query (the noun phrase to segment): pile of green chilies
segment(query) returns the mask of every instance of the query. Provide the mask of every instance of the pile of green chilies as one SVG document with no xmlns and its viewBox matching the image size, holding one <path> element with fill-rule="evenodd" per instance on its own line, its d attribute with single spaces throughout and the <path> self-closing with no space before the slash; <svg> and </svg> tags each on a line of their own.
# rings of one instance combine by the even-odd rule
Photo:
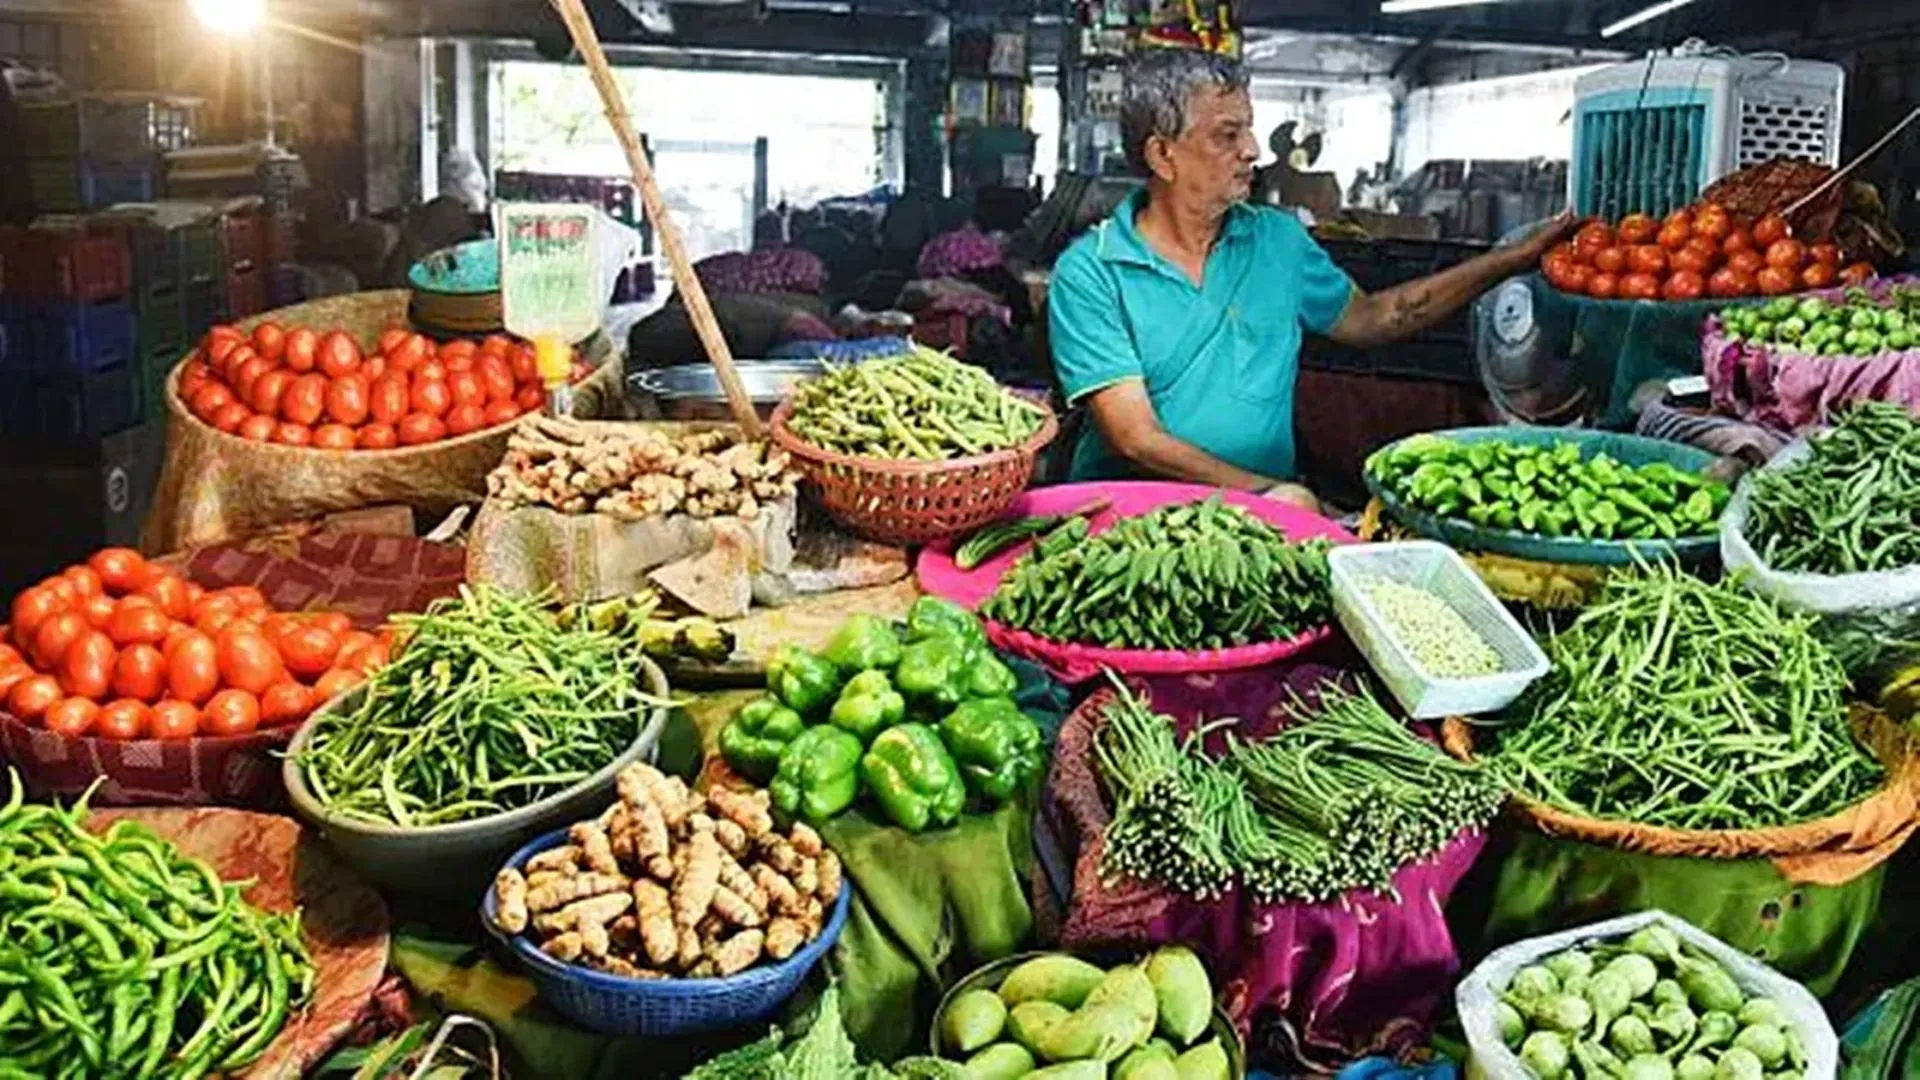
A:
<svg viewBox="0 0 1920 1080">
<path fill-rule="evenodd" d="M 1368 692 L 1322 686 L 1317 710 L 1267 739 L 1248 743 L 1229 737 L 1227 754 L 1215 760 L 1200 750 L 1206 727 L 1179 742 L 1171 718 L 1154 714 L 1140 698 L 1121 686 L 1094 737 L 1095 764 L 1116 805 L 1105 836 L 1104 871 L 1147 880 L 1192 897 L 1215 897 L 1237 880 L 1263 902 L 1322 902 L 1352 890 L 1388 891 L 1399 868 L 1433 855 L 1462 832 L 1486 825 L 1505 796 L 1497 780 L 1479 768 L 1452 760 L 1390 716 Z"/>
<path fill-rule="evenodd" d="M 1001 387 L 985 370 L 916 344 L 906 356 L 873 359 L 841 367 L 830 366 L 827 374 L 800 385 L 788 423 L 793 433 L 809 444 L 849 456 L 909 460 L 945 460 L 982 454 L 1022 445 L 1041 428 L 1047 410 Z"/>
<path fill-rule="evenodd" d="M 481 586 L 433 603 L 422 616 L 398 615 L 400 649 L 390 663 L 374 672 L 356 708 L 317 715 L 313 737 L 297 758 L 308 786 L 331 813 L 353 819 L 415 827 L 451 823 L 499 814 L 557 793 L 608 765 L 639 736 L 651 707 L 666 704 L 639 689 L 641 653 L 638 637 L 594 629 L 589 619 L 569 620 L 565 627 L 543 600 Z"/>
<path fill-rule="evenodd" d="M 263 914 L 240 898 L 245 883 L 224 883 L 207 864 L 186 857 L 142 826 L 123 819 L 98 837 L 84 829 L 85 799 L 69 809 L 24 803 L 16 777 L 10 800 L 0 811 L 0 1077 L 133 1077 L 178 1080 L 240 1069 L 258 1058 L 312 993 L 314 970 L 301 939 L 298 914 Z"/>
<path fill-rule="evenodd" d="M 1296 544 L 1241 507 L 1226 505 L 1217 495 L 1200 502 L 1167 506 L 1144 515 L 1122 519 L 1103 532 L 1088 537 L 1085 526 L 1069 522 L 1017 560 L 980 611 L 985 618 L 1053 640 L 1121 648 L 1186 650 L 1220 648 L 1287 639 L 1325 623 L 1331 609 L 1324 541 Z"/>
<path fill-rule="evenodd" d="M 1837 416 L 1835 426 L 1810 438 L 1808 455 L 1780 469 L 1764 469 L 1751 474 L 1746 537 L 1770 569 L 1831 575 L 1891 570 L 1920 564 L 1920 427 L 1904 405 L 1881 402 L 1859 402 Z"/>
<path fill-rule="evenodd" d="M 1837 658 L 1812 635 L 1813 617 L 1791 614 L 1733 582 L 1708 584 L 1664 563 L 1612 579 L 1597 602 L 1545 646 L 1553 669 L 1508 711 L 1489 764 L 1509 785 L 1542 802 L 1582 816 L 1685 829 L 1730 829 L 1780 826 L 1823 817 L 1854 803 L 1878 788 L 1885 771 L 1851 734 L 1842 697 L 1847 678 Z"/>
</svg>

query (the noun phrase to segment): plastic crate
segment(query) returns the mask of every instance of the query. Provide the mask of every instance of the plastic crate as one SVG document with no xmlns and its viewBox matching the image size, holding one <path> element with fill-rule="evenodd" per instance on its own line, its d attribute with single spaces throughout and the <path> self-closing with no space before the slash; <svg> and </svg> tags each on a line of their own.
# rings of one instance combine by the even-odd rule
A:
<svg viewBox="0 0 1920 1080">
<path fill-rule="evenodd" d="M 207 221 L 203 223 L 181 227 L 181 280 L 188 283 L 217 281 L 224 275 L 227 262 L 222 224 L 217 221 Z"/>
<path fill-rule="evenodd" d="M 1404 709 L 1416 720 L 1485 713 L 1501 710 L 1549 669 L 1549 661 L 1536 643 L 1456 552 L 1433 540 L 1337 547 L 1328 553 L 1334 611 L 1341 624 Z M 1386 622 L 1364 588 L 1368 580 L 1381 578 L 1425 589 L 1452 607 L 1501 658 L 1500 672 L 1468 678 L 1440 678 L 1424 672 Z"/>
<path fill-rule="evenodd" d="M 29 368 L 38 375 L 55 376 L 85 374 L 128 365 L 133 359 L 135 348 L 134 321 L 131 306 L 123 301 L 81 305 L 49 305 L 28 314 L 32 324 L 32 354 Z"/>
<path fill-rule="evenodd" d="M 181 290 L 185 335 L 189 341 L 196 341 L 213 326 L 227 321 L 227 282 L 222 278 L 218 280 L 202 279 L 191 279 Z"/>
<path fill-rule="evenodd" d="M 246 265 L 238 265 L 229 270 L 226 281 L 226 312 L 229 319 L 242 319 L 267 309 L 267 273 L 259 264 Z"/>
<path fill-rule="evenodd" d="M 0 232 L 0 260 L 4 260 L 4 293 L 19 304 L 86 303 L 127 298 L 131 290 L 131 261 L 126 243 L 120 232 L 10 228 Z"/>
<path fill-rule="evenodd" d="M 141 294 L 136 297 L 134 304 L 136 351 L 143 354 L 161 346 L 183 347 L 188 339 L 183 293 L 179 286 L 170 286 L 165 289 Z"/>
<path fill-rule="evenodd" d="M 155 197 L 155 169 L 152 162 L 136 163 L 95 162 L 82 159 L 30 160 L 26 167 L 29 191 L 39 213 L 76 213 L 101 209 L 120 203 L 151 202 Z"/>
<path fill-rule="evenodd" d="M 29 158 L 57 159 L 88 158 L 103 162 L 138 162 L 149 158 L 158 150 L 154 137 L 152 101 L 85 97 L 71 101 L 51 103 L 22 103 L 19 108 L 22 156 Z"/>
<path fill-rule="evenodd" d="M 124 233 L 131 256 L 133 294 L 138 298 L 150 294 L 177 290 L 181 282 L 184 259 L 183 230 L 162 228 L 143 223 L 129 226 Z"/>
<path fill-rule="evenodd" d="M 235 214 L 225 217 L 224 228 L 225 260 L 228 267 L 262 264 L 266 258 L 266 233 L 263 217 L 255 214 Z"/>
<path fill-rule="evenodd" d="M 132 365 L 123 364 L 104 370 L 69 376 L 31 376 L 13 370 L 0 377 L 0 432 L 10 436 L 47 437 L 100 437 L 128 428 L 139 421 L 139 392 Z"/>
<path fill-rule="evenodd" d="M 137 399 L 135 410 L 142 421 L 165 416 L 164 400 L 167 379 L 172 369 L 188 352 L 187 345 L 162 343 L 157 345 L 141 345 L 135 359 L 134 377 Z"/>
</svg>

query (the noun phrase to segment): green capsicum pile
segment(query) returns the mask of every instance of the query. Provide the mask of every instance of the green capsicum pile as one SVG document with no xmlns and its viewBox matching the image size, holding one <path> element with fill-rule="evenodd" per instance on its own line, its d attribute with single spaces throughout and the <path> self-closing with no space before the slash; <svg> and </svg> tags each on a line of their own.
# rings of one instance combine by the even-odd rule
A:
<svg viewBox="0 0 1920 1080">
<path fill-rule="evenodd" d="M 719 735 L 719 749 L 732 770 L 768 787 L 775 808 L 785 815 L 820 824 L 845 810 L 865 791 L 888 820 L 913 832 L 954 823 L 968 804 L 991 808 L 1011 800 L 1038 776 L 1045 759 L 1040 730 L 1012 700 L 1017 678 L 993 653 L 975 616 L 937 597 L 921 597 L 910 610 L 903 632 L 877 615 L 853 615 L 843 622 L 820 654 L 788 646 L 768 665 L 767 694 L 744 705 Z"/>
<path fill-rule="evenodd" d="M 1464 519 L 1478 526 L 1519 531 L 1542 536 L 1608 540 L 1675 539 L 1709 533 L 1730 496 L 1724 485 L 1660 461 L 1631 467 L 1603 453 L 1583 458 L 1579 444 L 1568 441 L 1546 446 L 1495 441 L 1463 442 L 1425 434 L 1398 442 L 1375 453 L 1365 465 L 1369 476 L 1408 506 L 1443 517 Z"/>
</svg>

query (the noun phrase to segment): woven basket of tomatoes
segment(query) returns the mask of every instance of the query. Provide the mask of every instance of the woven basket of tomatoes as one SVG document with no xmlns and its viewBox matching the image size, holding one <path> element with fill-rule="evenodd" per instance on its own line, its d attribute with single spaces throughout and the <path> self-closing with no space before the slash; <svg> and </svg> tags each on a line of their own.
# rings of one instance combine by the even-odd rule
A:
<svg viewBox="0 0 1920 1080">
<path fill-rule="evenodd" d="M 402 504 L 432 515 L 485 497 L 485 476 L 503 456 L 509 430 L 519 415 L 541 408 L 545 394 L 527 345 L 503 336 L 436 343 L 406 328 L 407 291 L 395 290 L 337 297 L 289 307 L 228 327 L 217 327 L 168 375 L 163 394 L 170 417 L 166 457 L 142 543 L 148 550 L 176 550 L 254 534 L 274 525 L 372 505 Z"/>
<path fill-rule="evenodd" d="M 1601 300 L 1689 302 L 1706 298 L 1725 299 L 1782 295 L 1864 282 L 1873 276 L 1873 267 L 1864 261 L 1843 266 L 1841 248 L 1831 243 L 1804 243 L 1790 235 L 1786 219 L 1771 213 L 1750 222 L 1711 202 L 1676 210 L 1662 221 L 1645 214 L 1630 214 L 1614 224 L 1590 222 L 1571 241 L 1557 246 L 1542 259 L 1541 270 L 1547 281 L 1560 291 Z"/>
<path fill-rule="evenodd" d="M 100 784 L 93 797 L 100 803 L 273 806 L 285 799 L 276 756 L 311 710 L 356 685 L 386 657 L 387 642 L 353 628 L 344 614 L 275 612 L 251 585 L 208 590 L 127 548 L 106 549 L 15 596 L 0 647 L 0 747 L 34 793 L 73 796 Z"/>
</svg>

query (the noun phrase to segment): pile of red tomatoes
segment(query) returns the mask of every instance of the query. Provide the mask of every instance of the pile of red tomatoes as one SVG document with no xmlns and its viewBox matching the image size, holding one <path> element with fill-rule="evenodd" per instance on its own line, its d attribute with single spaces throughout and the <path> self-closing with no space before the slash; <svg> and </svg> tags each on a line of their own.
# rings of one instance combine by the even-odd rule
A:
<svg viewBox="0 0 1920 1080">
<path fill-rule="evenodd" d="M 288 613 L 272 611 L 260 591 L 248 585 L 208 590 L 126 548 L 109 548 L 20 593 L 12 602 L 10 622 L 0 646 L 0 706 L 17 718 L 61 735 L 126 739 L 232 735 L 297 723 L 323 702 L 353 686 L 387 659 L 391 638 L 355 630 L 345 615 L 336 612 Z"/>
<path fill-rule="evenodd" d="M 181 371 L 177 392 L 194 416 L 223 432 L 256 441 L 339 450 L 380 450 L 425 444 L 505 424 L 542 407 L 546 393 L 530 346 L 498 334 L 481 341 L 457 340 L 438 345 L 419 334 L 400 329 L 383 332 L 375 352 L 365 355 L 353 337 L 339 330 L 324 332 L 263 322 L 249 334 L 230 326 L 214 327 Z"/>
<path fill-rule="evenodd" d="M 1875 269 L 1862 261 L 1843 267 L 1841 249 L 1830 243 L 1807 244 L 1793 238 L 1785 218 L 1771 213 L 1749 224 L 1712 203 L 1677 210 L 1662 221 L 1645 214 L 1630 214 L 1612 226 L 1597 221 L 1582 228 L 1571 242 L 1558 245 L 1542 259 L 1542 273 L 1560 291 L 1605 299 L 1690 301 L 1705 297 L 1732 298 L 1760 295 L 1774 296 L 1867 281 Z"/>
</svg>

